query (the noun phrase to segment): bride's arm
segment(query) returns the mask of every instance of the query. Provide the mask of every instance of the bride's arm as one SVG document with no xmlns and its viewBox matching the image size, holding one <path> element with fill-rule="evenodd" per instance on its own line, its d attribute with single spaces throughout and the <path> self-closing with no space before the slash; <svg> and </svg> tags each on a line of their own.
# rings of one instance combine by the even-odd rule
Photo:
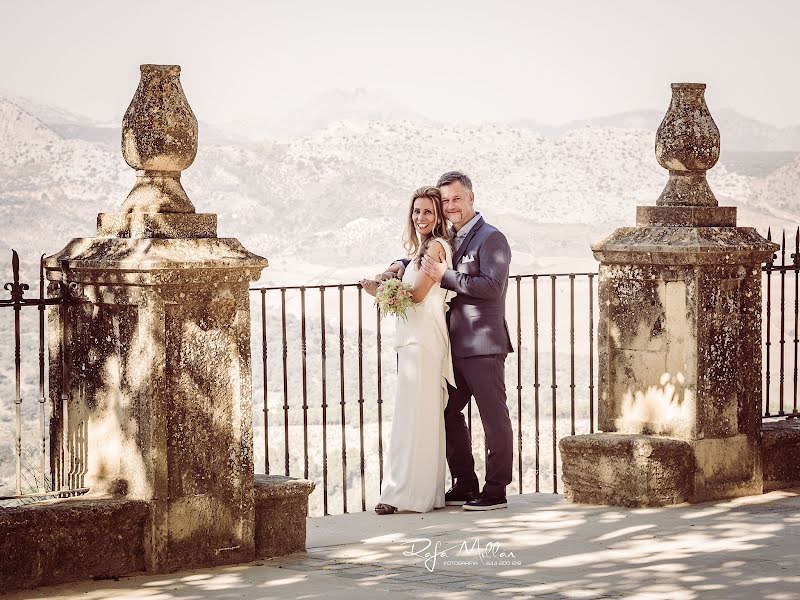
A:
<svg viewBox="0 0 800 600">
<path fill-rule="evenodd" d="M 420 270 L 417 275 L 414 285 L 411 291 L 413 303 L 419 303 L 423 301 L 435 283 L 433 279 Z M 445 262 L 446 259 L 444 250 L 440 243 L 431 243 L 426 251 L 426 256 L 437 262 Z"/>
</svg>

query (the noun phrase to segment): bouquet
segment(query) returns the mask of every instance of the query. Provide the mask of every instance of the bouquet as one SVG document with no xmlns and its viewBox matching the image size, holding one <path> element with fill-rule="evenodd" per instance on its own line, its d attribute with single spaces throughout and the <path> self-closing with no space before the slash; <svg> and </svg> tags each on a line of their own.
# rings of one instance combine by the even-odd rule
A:
<svg viewBox="0 0 800 600">
<path fill-rule="evenodd" d="M 398 279 L 390 279 L 381 282 L 376 291 L 375 298 L 375 303 L 379 308 L 382 317 L 390 314 L 407 321 L 407 312 L 409 308 L 413 307 L 413 303 L 410 285 L 404 283 Z"/>
</svg>

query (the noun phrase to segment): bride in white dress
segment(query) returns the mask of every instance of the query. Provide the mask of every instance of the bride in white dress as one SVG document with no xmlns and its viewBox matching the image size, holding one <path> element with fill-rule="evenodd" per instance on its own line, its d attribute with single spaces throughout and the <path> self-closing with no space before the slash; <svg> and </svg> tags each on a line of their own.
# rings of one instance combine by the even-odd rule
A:
<svg viewBox="0 0 800 600">
<path fill-rule="evenodd" d="M 452 268 L 452 249 L 439 191 L 436 187 L 424 187 L 417 190 L 412 198 L 404 240 L 411 259 L 402 277 L 403 282 L 412 286 L 413 308 L 408 311 L 406 321 L 398 319 L 395 346 L 398 356 L 398 375 L 394 414 L 380 499 L 374 510 L 379 514 L 390 514 L 400 510 L 427 512 L 445 506 L 446 453 L 444 421 L 444 410 L 447 400 L 447 383 L 454 384 L 449 338 L 445 316 L 449 301 L 455 293 L 443 289 L 419 269 L 422 255 L 426 255 Z M 363 280 L 361 284 L 367 292 L 374 295 L 378 282 L 374 280 Z M 395 271 L 388 271 L 377 278 L 383 279 L 397 275 Z"/>
</svg>

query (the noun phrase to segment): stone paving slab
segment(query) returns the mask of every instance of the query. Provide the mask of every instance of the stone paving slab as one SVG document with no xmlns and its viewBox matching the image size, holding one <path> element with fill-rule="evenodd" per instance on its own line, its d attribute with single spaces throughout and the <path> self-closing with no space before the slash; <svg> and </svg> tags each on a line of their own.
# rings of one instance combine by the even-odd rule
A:
<svg viewBox="0 0 800 600">
<path fill-rule="evenodd" d="M 53 598 L 94 600 L 108 598 L 157 600 L 207 598 L 223 599 L 320 598 L 446 598 L 464 600 L 488 598 L 533 598 L 537 600 L 569 600 L 613 598 L 636 600 L 800 600 L 800 489 L 721 502 L 653 509 L 630 509 L 570 504 L 557 495 L 537 494 L 510 497 L 508 509 L 475 514 L 452 506 L 429 514 L 402 513 L 382 516 L 367 512 L 309 519 L 308 552 L 242 565 L 157 576 L 144 575 L 112 581 L 84 582 L 8 595 L 2 599 Z M 498 564 L 498 553 L 514 554 L 503 558 L 512 564 Z"/>
</svg>

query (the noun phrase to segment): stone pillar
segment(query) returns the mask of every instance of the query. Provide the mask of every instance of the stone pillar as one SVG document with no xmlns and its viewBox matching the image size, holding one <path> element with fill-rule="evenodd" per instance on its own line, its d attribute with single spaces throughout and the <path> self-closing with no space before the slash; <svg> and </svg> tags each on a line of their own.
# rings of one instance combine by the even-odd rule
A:
<svg viewBox="0 0 800 600">
<path fill-rule="evenodd" d="M 704 173 L 718 161 L 720 134 L 703 100 L 705 84 L 672 84 L 672 103 L 656 135 L 656 158 L 669 172 L 669 180 L 656 205 L 637 207 L 637 226 L 619 229 L 591 247 L 599 263 L 599 427 L 602 433 L 564 438 L 560 444 L 566 497 L 572 501 L 631 506 L 646 506 L 715 499 L 762 493 L 762 470 L 760 454 L 761 376 L 761 265 L 778 248 L 749 227 L 737 227 L 735 207 L 719 207 Z"/>
<path fill-rule="evenodd" d="M 216 237 L 216 214 L 198 214 L 181 185 L 179 174 L 195 160 L 198 136 L 197 122 L 181 89 L 178 66 L 141 65 L 141 81 L 123 121 L 122 149 L 126 162 L 137 171 L 136 183 L 119 213 L 98 215 L 97 236 L 77 239 L 46 260 L 47 277 L 69 293 L 71 304 L 50 311 L 50 338 L 64 343 L 51 345 L 51 397 L 61 399 L 54 409 L 54 431 L 64 427 L 65 434 L 54 437 L 54 454 L 66 481 L 83 481 L 93 496 L 119 495 L 148 500 L 152 514 L 145 542 L 148 570 L 155 571 L 252 560 L 254 553 L 253 467 L 249 283 L 257 279 L 268 261 L 247 251 L 237 240 Z"/>
</svg>

